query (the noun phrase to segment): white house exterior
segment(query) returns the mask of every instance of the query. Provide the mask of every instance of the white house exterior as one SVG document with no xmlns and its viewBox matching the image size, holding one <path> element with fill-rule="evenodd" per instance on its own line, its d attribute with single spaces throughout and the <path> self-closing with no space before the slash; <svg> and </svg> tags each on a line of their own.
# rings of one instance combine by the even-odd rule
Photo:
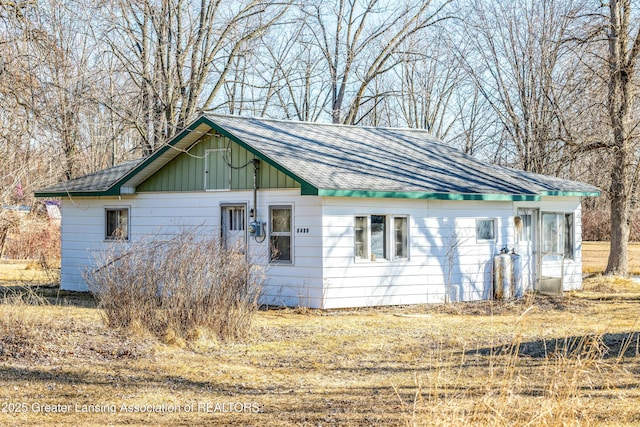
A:
<svg viewBox="0 0 640 427">
<path fill-rule="evenodd" d="M 518 253 L 521 261 L 520 287 L 534 291 L 552 277 L 566 290 L 581 288 L 581 197 L 598 195 L 598 189 L 590 185 L 484 164 L 435 140 L 424 130 L 369 128 L 212 115 L 201 118 L 151 156 L 38 191 L 38 197 L 62 197 L 62 289 L 87 291 L 83 275 L 100 251 L 153 235 L 170 234 L 191 225 L 230 244 L 246 246 L 246 252 L 265 267 L 268 277 L 262 301 L 266 304 L 331 308 L 478 300 L 492 298 L 493 258 L 505 247 Z"/>
</svg>

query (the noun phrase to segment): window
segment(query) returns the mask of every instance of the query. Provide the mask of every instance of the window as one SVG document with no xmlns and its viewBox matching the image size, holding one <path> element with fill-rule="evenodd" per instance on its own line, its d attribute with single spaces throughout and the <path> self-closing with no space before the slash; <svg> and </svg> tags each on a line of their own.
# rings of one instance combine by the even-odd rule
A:
<svg viewBox="0 0 640 427">
<path fill-rule="evenodd" d="M 495 219 L 476 219 L 476 237 L 477 241 L 488 241 L 495 240 Z"/>
<path fill-rule="evenodd" d="M 386 216 L 376 215 L 372 215 L 370 218 L 371 224 L 370 228 L 371 232 L 371 241 L 370 239 L 372 259 L 373 260 L 378 258 L 383 259 L 387 258 L 387 253 L 386 246 L 387 241 L 386 236 Z"/>
<path fill-rule="evenodd" d="M 521 213 L 519 216 L 521 222 L 520 223 L 518 234 L 518 241 L 523 242 L 531 242 L 532 240 L 533 215 L 530 213 Z"/>
<path fill-rule="evenodd" d="M 355 216 L 354 253 L 356 259 L 374 261 L 384 259 L 390 260 L 397 259 L 408 259 L 408 217 L 380 215 Z"/>
<path fill-rule="evenodd" d="M 289 206 L 273 206 L 269 208 L 270 218 L 270 260 L 274 262 L 285 263 L 292 263 L 292 220 L 292 208 Z"/>
<path fill-rule="evenodd" d="M 543 254 L 556 255 L 562 255 L 564 251 L 563 233 L 564 221 L 563 215 L 552 213 L 542 213 L 542 244 Z"/>
<path fill-rule="evenodd" d="M 574 259 L 574 214 L 565 214 L 564 219 L 565 223 L 564 224 L 565 228 L 564 237 L 564 257 L 568 259 Z"/>
<path fill-rule="evenodd" d="M 128 229 L 129 221 L 129 208 L 106 208 L 105 211 L 106 224 L 105 231 L 105 240 L 128 240 L 129 236 L 129 227 Z"/>
<path fill-rule="evenodd" d="M 245 210 L 244 206 L 228 206 L 223 208 L 223 223 L 226 230 L 233 231 L 245 231 Z"/>
<path fill-rule="evenodd" d="M 367 217 L 360 216 L 355 218 L 355 254 L 356 258 L 365 259 L 369 259 L 368 250 L 368 230 Z"/>
<path fill-rule="evenodd" d="M 399 258 L 408 258 L 408 234 L 407 217 L 395 217 L 394 220 L 394 240 L 395 248 L 394 257 L 398 259 Z"/>
</svg>

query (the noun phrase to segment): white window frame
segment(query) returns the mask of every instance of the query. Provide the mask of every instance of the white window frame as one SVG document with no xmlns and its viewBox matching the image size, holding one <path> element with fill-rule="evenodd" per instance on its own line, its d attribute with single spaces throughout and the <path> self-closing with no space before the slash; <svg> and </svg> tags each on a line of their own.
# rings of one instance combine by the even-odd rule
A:
<svg viewBox="0 0 640 427">
<path fill-rule="evenodd" d="M 269 218 L 268 229 L 269 227 L 269 236 L 268 240 L 269 244 L 268 252 L 269 256 L 269 263 L 280 265 L 293 265 L 294 263 L 294 206 L 289 204 L 275 204 L 268 206 Z M 289 249 L 290 255 L 288 260 L 274 259 L 272 257 L 272 237 L 277 237 L 282 236 L 289 237 Z M 289 209 L 290 213 L 290 217 L 289 232 L 274 232 L 272 225 L 273 225 L 272 220 L 273 220 L 272 213 L 274 209 Z"/>
<path fill-rule="evenodd" d="M 408 260 L 409 258 L 410 237 L 409 234 L 409 216 L 399 215 L 391 217 L 391 228 L 390 232 L 392 236 L 392 256 L 394 260 Z M 403 243 L 404 252 L 404 256 L 396 256 L 396 248 L 397 244 L 395 223 L 397 219 L 402 219 L 405 221 L 404 238 L 407 241 Z"/>
<path fill-rule="evenodd" d="M 410 260 L 410 222 L 409 215 L 379 214 L 356 214 L 353 218 L 354 239 L 353 244 L 354 258 L 355 262 L 401 262 Z M 381 216 L 385 218 L 384 227 L 385 227 L 384 234 L 384 251 L 386 257 L 380 258 L 373 255 L 371 241 L 372 234 L 371 225 L 371 216 Z M 405 219 L 406 228 L 405 233 L 406 239 L 405 256 L 396 256 L 396 240 L 395 219 Z M 364 257 L 358 255 L 357 228 L 358 218 L 363 218 L 365 228 L 363 234 L 366 240 L 363 244 Z"/>
<path fill-rule="evenodd" d="M 104 239 L 106 241 L 130 241 L 131 220 L 131 210 L 130 206 L 104 206 Z M 123 210 L 126 210 L 126 236 L 122 238 L 108 234 L 108 228 L 109 212 L 119 212 Z M 120 229 L 119 225 L 117 229 Z"/>
<path fill-rule="evenodd" d="M 563 226 L 565 227 L 564 234 L 564 240 L 565 238 L 564 247 L 564 255 L 565 259 L 574 260 L 576 251 L 575 248 L 575 221 L 576 215 L 572 212 L 565 212 L 564 215 L 564 222 Z M 571 226 L 567 228 L 567 217 L 571 217 Z M 569 253 L 567 250 L 567 244 L 570 244 Z"/>
<path fill-rule="evenodd" d="M 476 218 L 475 223 L 475 227 L 476 243 L 491 243 L 497 241 L 497 222 L 496 218 Z M 479 223 L 482 221 L 491 221 L 493 225 L 492 228 L 493 236 L 490 238 L 482 238 L 478 235 L 479 227 Z"/>
</svg>

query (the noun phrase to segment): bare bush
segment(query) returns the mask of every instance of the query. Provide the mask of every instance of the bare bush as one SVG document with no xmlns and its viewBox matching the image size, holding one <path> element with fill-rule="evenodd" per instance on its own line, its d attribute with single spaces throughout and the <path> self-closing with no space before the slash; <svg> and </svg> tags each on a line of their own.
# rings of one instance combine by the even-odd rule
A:
<svg viewBox="0 0 640 427">
<path fill-rule="evenodd" d="M 608 211 L 601 209 L 593 208 L 595 209 L 585 209 L 582 214 L 582 239 L 586 241 L 605 241 L 609 239 L 610 231 L 610 220 Z"/>
<path fill-rule="evenodd" d="M 582 239 L 585 241 L 609 241 L 611 230 L 611 222 L 609 208 L 594 208 L 583 210 L 582 217 L 582 226 L 583 232 Z M 629 242 L 640 242 L 640 212 L 636 211 L 631 213 L 630 231 L 629 238 Z"/>
<path fill-rule="evenodd" d="M 59 222 L 49 220 L 46 216 L 38 214 L 22 216 L 5 210 L 0 216 L 0 240 L 4 229 L 5 238 L 2 250 L 2 256 L 9 259 L 30 259 L 39 261 L 44 269 L 54 265 L 58 265 L 60 261 L 60 226 Z"/>
<path fill-rule="evenodd" d="M 212 331 L 220 340 L 236 339 L 245 334 L 257 309 L 264 276 L 259 266 L 252 264 L 245 255 L 236 249 L 225 249 L 217 239 L 203 239 L 199 237 L 198 228 L 183 231 L 169 239 L 158 238 L 134 243 L 116 242 L 112 249 L 97 258 L 98 267 L 85 273 L 85 277 L 98 305 L 104 312 L 106 323 L 113 327 L 147 330 L 158 337 L 177 336 L 186 339 L 195 338 L 200 330 Z"/>
</svg>

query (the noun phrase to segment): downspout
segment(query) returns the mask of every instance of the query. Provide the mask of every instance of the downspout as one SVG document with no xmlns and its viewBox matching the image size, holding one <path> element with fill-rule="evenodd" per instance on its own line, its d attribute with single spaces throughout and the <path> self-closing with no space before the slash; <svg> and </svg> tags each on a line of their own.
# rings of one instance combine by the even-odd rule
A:
<svg viewBox="0 0 640 427">
<path fill-rule="evenodd" d="M 257 196 L 258 184 L 257 180 L 260 160 L 255 157 L 252 162 L 254 170 L 253 171 L 253 208 L 251 211 L 251 216 L 254 221 L 258 219 L 257 204 Z"/>
<path fill-rule="evenodd" d="M 258 220 L 257 202 L 258 180 L 258 175 L 260 160 L 254 158 L 252 161 L 254 166 L 253 183 L 253 207 L 251 211 L 251 219 L 252 217 L 251 225 L 250 232 L 256 242 L 261 243 L 265 240 L 266 234 L 264 229 L 266 225 Z"/>
</svg>

